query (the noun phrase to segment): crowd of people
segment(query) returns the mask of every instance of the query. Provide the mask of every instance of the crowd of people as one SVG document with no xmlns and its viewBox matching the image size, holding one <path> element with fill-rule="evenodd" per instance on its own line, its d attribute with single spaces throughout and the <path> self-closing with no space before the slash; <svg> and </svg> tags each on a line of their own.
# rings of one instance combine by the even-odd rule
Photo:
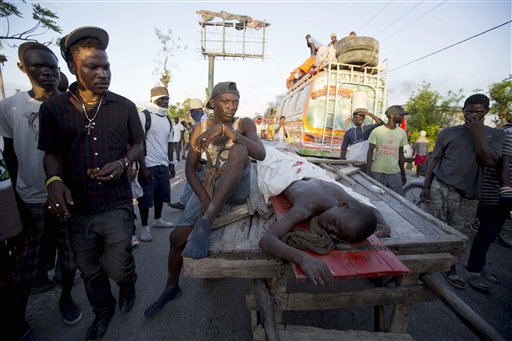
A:
<svg viewBox="0 0 512 341">
<path fill-rule="evenodd" d="M 62 288 L 58 304 L 64 323 L 74 325 L 82 319 L 82 308 L 73 300 L 72 292 L 75 275 L 79 269 L 95 319 L 88 329 L 86 339 L 97 340 L 104 336 L 117 307 L 121 313 L 129 313 L 135 302 L 137 277 L 132 249 L 138 242 L 135 232 L 133 197 L 137 196 L 140 221 L 139 238 L 146 243 L 152 240 L 150 228 L 170 228 L 167 282 L 162 292 L 144 313 L 148 318 L 155 315 L 168 303 L 182 294 L 179 282 L 184 257 L 199 259 L 207 256 L 212 225 L 224 205 L 241 203 L 248 198 L 250 190 L 250 159 L 265 161 L 267 152 L 261 140 L 286 142 L 290 139 L 284 116 L 252 119 L 236 117 L 240 93 L 235 82 L 222 82 L 215 85 L 205 106 L 198 98 L 190 100 L 189 108 L 194 124 L 167 116 L 170 96 L 166 87 L 152 87 L 148 105 L 140 113 L 130 100 L 109 90 L 111 73 L 107 52 L 109 37 L 105 30 L 95 27 L 81 27 L 66 35 L 60 42 L 61 54 L 76 81 L 59 89 L 60 76 L 57 56 L 46 45 L 28 41 L 18 48 L 18 67 L 30 80 L 31 90 L 20 92 L 0 102 L 0 132 L 5 144 L 0 157 L 0 204 L 5 208 L 0 226 L 0 324 L 1 340 L 21 340 L 31 333 L 25 316 L 28 298 L 33 288 L 49 287 L 48 270 L 55 268 L 55 280 Z M 481 223 L 471 250 L 466 278 L 469 284 L 482 291 L 490 291 L 484 280 L 500 282 L 496 276 L 484 271 L 486 252 L 504 222 L 512 196 L 509 162 L 512 151 L 512 131 L 507 125 L 505 131 L 484 126 L 482 122 L 489 109 L 489 99 L 482 94 L 468 97 L 463 108 L 465 123 L 442 130 L 428 163 L 422 196 L 434 215 L 461 232 L 467 233 L 476 214 Z M 363 240 L 373 233 L 383 237 L 390 232 L 385 220 L 369 200 L 325 179 L 301 179 L 283 185 L 281 190 L 293 206 L 286 216 L 272 225 L 260 242 L 261 248 L 270 253 L 299 263 L 312 283 L 323 285 L 332 282 L 332 275 L 324 265 L 283 242 L 280 238 L 291 231 L 296 223 L 310 218 L 325 235 L 351 242 Z M 387 123 L 361 107 L 353 112 L 354 127 L 346 132 L 341 148 L 341 159 L 360 161 L 365 172 L 397 193 L 402 194 L 405 177 L 403 147 L 408 144 L 406 132 L 397 127 L 408 113 L 395 104 L 386 110 Z M 175 163 L 185 160 L 186 183 L 178 202 L 171 202 L 170 181 L 176 174 Z M 428 145 L 424 133 L 415 144 L 417 166 L 425 164 Z M 164 203 L 183 211 L 175 224 L 162 219 Z M 445 275 L 450 284 L 461 289 L 466 283 L 454 268 Z M 112 295 L 111 280 L 120 287 L 117 299 Z M 363 125 L 367 115 L 376 122 L 371 125 Z M 312 53 L 318 43 L 309 36 Z M 314 207 L 308 204 L 311 197 L 318 198 Z M 153 207 L 153 220 L 149 225 L 149 209 Z M 276 162 L 284 162 L 286 158 L 277 156 Z M 136 185 L 142 190 L 136 196 Z M 213 112 L 209 117 L 204 107 Z"/>
<path fill-rule="evenodd" d="M 490 99 L 482 94 L 473 94 L 466 99 L 463 106 L 464 123 L 443 129 L 435 142 L 434 150 L 429 154 L 430 141 L 426 137 L 426 131 L 420 131 L 420 136 L 411 146 L 417 173 L 425 172 L 425 176 L 421 198 L 430 213 L 468 237 L 473 237 L 475 221 L 479 222 L 477 232 L 473 239 L 468 262 L 463 276 L 454 264 L 444 275 L 450 285 L 458 289 L 465 289 L 466 283 L 480 292 L 490 293 L 489 282 L 499 284 L 500 280 L 497 276 L 484 269 L 486 254 L 491 244 L 497 237 L 512 209 L 511 201 L 512 191 L 510 184 L 510 124 L 505 125 L 502 129 L 492 128 L 484 125 L 484 117 L 489 111 Z M 372 177 L 398 194 L 403 195 L 403 186 L 406 182 L 404 148 L 409 145 L 407 133 L 398 127 L 408 113 L 400 106 L 390 106 L 385 113 L 388 120 L 386 124 L 364 109 L 356 109 L 353 113 L 354 126 L 345 133 L 341 148 L 340 158 L 354 161 Z M 378 123 L 369 125 L 363 125 L 366 114 Z M 366 155 L 366 164 L 361 162 Z"/>
</svg>

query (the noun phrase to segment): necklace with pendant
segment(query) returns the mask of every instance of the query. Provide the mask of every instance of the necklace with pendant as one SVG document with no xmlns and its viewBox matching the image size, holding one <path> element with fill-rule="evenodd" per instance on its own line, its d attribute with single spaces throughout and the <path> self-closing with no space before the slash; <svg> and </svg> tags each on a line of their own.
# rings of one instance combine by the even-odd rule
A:
<svg viewBox="0 0 512 341">
<path fill-rule="evenodd" d="M 77 96 L 82 106 L 83 111 L 86 119 L 87 119 L 88 123 L 85 127 L 87 130 L 87 135 L 91 135 L 91 130 L 94 129 L 94 125 L 95 125 L 94 121 L 97 116 L 102 104 L 103 95 L 100 99 L 99 104 L 96 109 L 96 111 L 92 118 L 89 118 L 84 102 L 79 94 L 77 92 Z"/>
</svg>

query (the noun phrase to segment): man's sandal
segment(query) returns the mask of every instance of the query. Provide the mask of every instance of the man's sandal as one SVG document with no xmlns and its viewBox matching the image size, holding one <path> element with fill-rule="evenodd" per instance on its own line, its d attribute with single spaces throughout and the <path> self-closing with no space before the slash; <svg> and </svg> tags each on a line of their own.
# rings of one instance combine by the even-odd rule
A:
<svg viewBox="0 0 512 341">
<path fill-rule="evenodd" d="M 497 276 L 491 273 L 485 272 L 487 271 L 482 271 L 481 273 L 481 277 L 482 277 L 488 281 L 492 283 L 498 284 L 502 283 L 501 282 Z"/>
<path fill-rule="evenodd" d="M 466 276 L 466 280 L 471 287 L 476 290 L 484 293 L 488 293 L 490 292 L 490 288 L 485 282 L 482 276 L 478 273 L 467 273 Z"/>
<path fill-rule="evenodd" d="M 465 289 L 465 282 L 462 277 L 455 273 L 451 272 L 442 272 L 443 275 L 451 286 L 457 289 Z"/>
</svg>

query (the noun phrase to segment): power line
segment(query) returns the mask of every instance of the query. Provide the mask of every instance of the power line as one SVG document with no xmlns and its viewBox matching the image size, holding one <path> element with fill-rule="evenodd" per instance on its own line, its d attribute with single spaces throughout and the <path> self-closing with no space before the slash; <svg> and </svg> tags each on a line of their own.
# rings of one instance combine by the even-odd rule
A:
<svg viewBox="0 0 512 341">
<path fill-rule="evenodd" d="M 360 30 L 364 27 L 374 19 L 390 5 L 394 0 L 391 0 L 388 4 L 384 6 L 381 10 L 372 17 L 359 28 L 358 29 L 357 31 L 362 31 Z"/>
<path fill-rule="evenodd" d="M 443 51 L 460 44 L 467 41 L 484 34 L 503 26 L 508 24 L 512 22 L 512 20 L 509 20 L 509 21 L 484 31 L 465 39 L 446 47 L 431 53 L 419 58 L 407 63 L 390 70 L 388 71 L 391 72 L 401 68 L 426 58 Z"/>
<path fill-rule="evenodd" d="M 444 4 L 447 0 L 444 0 L 444 1 L 431 9 L 422 15 L 412 21 L 397 31 L 396 31 L 387 37 L 379 41 L 384 41 L 388 39 L 398 33 L 402 31 L 417 21 L 431 12 L 439 7 Z"/>
<path fill-rule="evenodd" d="M 387 25 L 387 26 L 383 28 L 375 34 L 375 36 L 379 35 L 382 32 L 391 26 L 405 16 L 411 12 L 423 3 L 426 0 L 423 0 L 420 2 L 415 6 L 407 11 L 391 23 Z"/>
</svg>

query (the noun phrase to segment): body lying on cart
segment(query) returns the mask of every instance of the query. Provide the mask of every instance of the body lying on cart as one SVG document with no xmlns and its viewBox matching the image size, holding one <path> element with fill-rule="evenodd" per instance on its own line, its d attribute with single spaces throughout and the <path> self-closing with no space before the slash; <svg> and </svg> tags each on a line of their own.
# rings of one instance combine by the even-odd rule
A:
<svg viewBox="0 0 512 341">
<path fill-rule="evenodd" d="M 359 274 L 352 274 L 347 278 L 358 278 L 366 283 L 348 291 L 330 288 L 320 293 L 289 291 L 288 284 L 297 280 L 293 265 L 270 255 L 259 248 L 258 243 L 262 235 L 277 218 L 273 208 L 267 204 L 258 190 L 256 168 L 253 164 L 251 179 L 251 194 L 247 204 L 235 207 L 228 215 L 218 218 L 214 224 L 217 228 L 212 232 L 208 257 L 197 260 L 184 258 L 184 273 L 186 277 L 203 278 L 245 278 L 253 281 L 253 291 L 246 296 L 246 303 L 251 316 L 254 340 L 271 340 L 288 339 L 307 340 L 313 334 L 315 340 L 346 339 L 412 339 L 406 333 L 413 303 L 435 300 L 438 295 L 476 335 L 486 338 L 499 339 L 500 335 L 468 307 L 443 283 L 436 280 L 431 273 L 447 271 L 464 253 L 467 237 L 422 210 L 342 160 L 308 159 L 333 172 L 340 182 L 368 198 L 382 213 L 392 230 L 390 237 L 380 239 L 382 246 L 376 249 L 389 249 L 409 271 L 396 276 L 383 277 L 362 268 Z M 342 308 L 354 308 L 374 306 L 374 331 L 351 331 L 330 330 L 310 327 L 283 325 L 283 311 L 319 310 Z M 384 317 L 385 306 L 392 306 L 392 320 L 386 324 Z M 298 284 L 307 288 L 310 283 Z"/>
</svg>

